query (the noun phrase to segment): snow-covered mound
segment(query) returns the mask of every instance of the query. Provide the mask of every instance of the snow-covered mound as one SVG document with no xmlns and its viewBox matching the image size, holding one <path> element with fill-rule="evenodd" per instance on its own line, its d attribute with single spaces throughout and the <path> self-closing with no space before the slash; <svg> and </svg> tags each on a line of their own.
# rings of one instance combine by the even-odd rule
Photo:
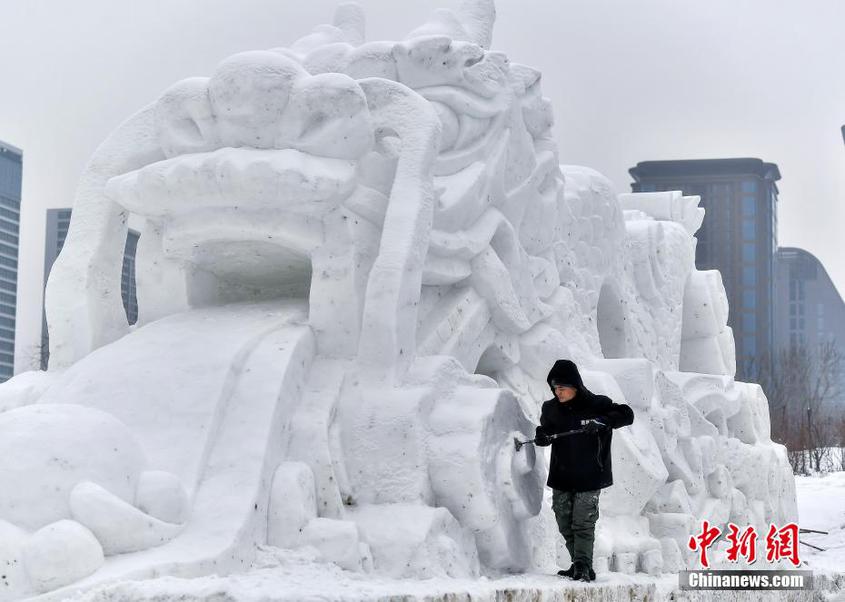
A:
<svg viewBox="0 0 845 602">
<path fill-rule="evenodd" d="M 613 439 L 615 485 L 604 492 L 595 553 L 596 571 L 667 573 L 696 562 L 685 543 L 702 519 L 763 527 L 796 519 L 794 483 L 783 447 L 770 441 L 767 401 L 758 385 L 734 382 L 734 347 L 721 275 L 694 269 L 694 235 L 704 217 L 697 198 L 668 193 L 615 195 L 608 180 L 590 169 L 558 165 L 550 102 L 541 95 L 539 73 L 489 49 L 495 12 L 490 0 L 472 0 L 455 11 L 442 10 L 400 42 L 365 42 L 361 8 L 343 4 L 334 20 L 286 48 L 240 53 L 223 61 L 210 77 L 180 81 L 120 126 L 97 150 L 81 179 L 66 244 L 50 275 L 46 297 L 51 349 L 49 372 L 22 374 L 0 387 L 0 561 L 14 566 L 0 600 L 42 593 L 49 599 L 114 579 L 234 573 L 249 565 L 259 545 L 313 549 L 342 568 L 399 578 L 441 576 L 472 578 L 486 572 L 548 570 L 565 553 L 544 493 L 546 458 L 529 446 L 514 450 L 513 437 L 530 438 L 547 390 L 545 374 L 558 357 L 578 361 L 588 387 L 635 408 L 636 420 Z M 128 214 L 145 220 L 137 252 L 139 322 L 130 330 L 118 294 Z"/>
</svg>

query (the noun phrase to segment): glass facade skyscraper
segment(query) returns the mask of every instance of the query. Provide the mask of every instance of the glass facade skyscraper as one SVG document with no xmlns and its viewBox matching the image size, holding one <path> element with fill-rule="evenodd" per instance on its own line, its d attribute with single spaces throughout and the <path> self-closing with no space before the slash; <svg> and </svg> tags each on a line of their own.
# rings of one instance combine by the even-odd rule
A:
<svg viewBox="0 0 845 602">
<path fill-rule="evenodd" d="M 72 213 L 71 208 L 47 209 L 46 224 L 45 249 L 44 282 L 45 287 L 52 266 L 62 249 L 67 235 Z M 121 293 L 124 307 L 129 324 L 133 324 L 137 321 L 138 311 L 135 276 L 135 255 L 139 236 L 138 232 L 130 229 L 127 234 L 123 262 L 121 278 Z M 49 357 L 49 338 L 45 312 L 42 306 L 41 366 L 43 370 L 47 369 Z"/>
<path fill-rule="evenodd" d="M 778 351 L 797 346 L 809 353 L 817 353 L 821 344 L 833 343 L 841 355 L 845 358 L 845 302 L 820 260 L 804 249 L 792 247 L 782 247 L 776 252 L 775 271 L 775 284 L 776 298 L 774 327 L 775 347 Z M 845 410 L 845 365 L 840 369 L 836 403 Z"/>
<path fill-rule="evenodd" d="M 778 248 L 776 260 L 776 282 L 777 299 L 784 301 L 776 305 L 776 347 L 783 348 L 799 345 L 815 348 L 820 344 L 832 341 L 837 343 L 845 353 L 845 303 L 823 265 L 815 256 L 803 249 L 792 247 Z"/>
<path fill-rule="evenodd" d="M 681 190 L 684 195 L 698 195 L 706 212 L 702 226 L 697 234 L 696 265 L 699 270 L 718 269 L 721 273 L 730 305 L 729 324 L 734 332 L 737 356 L 737 376 L 738 380 L 755 381 L 760 368 L 770 369 L 771 365 L 761 366 L 763 362 L 769 363 L 773 354 L 774 259 L 777 248 L 777 206 L 779 171 L 777 165 L 756 159 L 729 159 L 658 161 L 641 162 L 628 171 L 636 181 L 631 185 L 634 192 Z"/>
<path fill-rule="evenodd" d="M 15 328 L 16 319 L 17 281 L 22 171 L 23 151 L 0 141 L 0 382 L 8 380 L 14 372 Z"/>
</svg>

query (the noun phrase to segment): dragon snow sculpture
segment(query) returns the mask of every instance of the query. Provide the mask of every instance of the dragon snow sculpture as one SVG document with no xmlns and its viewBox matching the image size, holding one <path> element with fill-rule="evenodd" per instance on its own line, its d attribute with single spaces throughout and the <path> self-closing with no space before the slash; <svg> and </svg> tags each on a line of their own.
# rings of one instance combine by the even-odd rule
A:
<svg viewBox="0 0 845 602">
<path fill-rule="evenodd" d="M 592 170 L 558 165 L 550 102 L 541 96 L 540 73 L 490 49 L 495 10 L 490 0 L 472 0 L 435 16 L 400 42 L 365 42 L 361 8 L 343 4 L 333 21 L 285 48 L 239 53 L 221 62 L 211 77 L 181 80 L 121 125 L 97 150 L 81 178 L 66 245 L 50 276 L 46 298 L 51 347 L 49 372 L 24 373 L 0 388 L 0 559 L 15 561 L 0 599 L 43 593 L 46 599 L 115 578 L 235 572 L 248 564 L 257 545 L 313 546 L 345 568 L 408 577 L 548 569 L 563 550 L 543 498 L 546 463 L 530 446 L 515 452 L 512 440 L 532 435 L 540 403 L 549 396 L 544 377 L 553 360 L 566 356 L 582 364 L 587 385 L 635 408 L 637 421 L 614 438 L 616 484 L 606 492 L 596 547 L 596 568 L 659 573 L 695 563 L 684 544 L 698 519 L 759 525 L 796 518 L 793 483 L 784 450 L 769 439 L 767 402 L 758 385 L 734 382 L 733 341 L 720 274 L 694 269 L 694 236 L 704 216 L 696 198 L 673 193 L 615 195 L 607 180 Z M 138 324 L 129 328 L 119 299 L 121 260 L 128 214 L 144 221 L 137 254 Z"/>
</svg>

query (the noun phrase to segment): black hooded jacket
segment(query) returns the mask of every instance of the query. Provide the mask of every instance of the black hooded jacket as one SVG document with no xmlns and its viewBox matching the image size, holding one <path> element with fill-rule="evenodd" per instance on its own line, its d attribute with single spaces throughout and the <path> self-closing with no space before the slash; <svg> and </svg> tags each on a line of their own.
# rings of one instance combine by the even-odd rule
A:
<svg viewBox="0 0 845 602">
<path fill-rule="evenodd" d="M 580 433 L 555 439 L 551 443 L 552 449 L 547 486 L 564 491 L 585 491 L 604 488 L 612 485 L 611 447 L 612 429 L 630 425 L 634 419 L 634 413 L 628 405 L 614 403 L 609 397 L 592 393 L 585 386 L 576 365 L 571 360 L 557 360 L 546 378 L 551 389 L 553 379 L 577 387 L 578 393 L 570 402 L 560 402 L 556 396 L 543 403 L 540 421 L 535 436 L 549 435 L 579 429 L 590 419 L 595 419 L 609 426 L 596 433 Z"/>
</svg>

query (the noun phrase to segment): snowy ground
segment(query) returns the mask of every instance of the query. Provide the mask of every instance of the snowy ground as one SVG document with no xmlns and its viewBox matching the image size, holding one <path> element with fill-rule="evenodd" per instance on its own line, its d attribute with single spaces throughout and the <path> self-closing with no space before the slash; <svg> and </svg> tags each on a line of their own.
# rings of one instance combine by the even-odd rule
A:
<svg viewBox="0 0 845 602">
<path fill-rule="evenodd" d="M 432 579 L 419 581 L 395 580 L 342 570 L 334 564 L 321 562 L 307 550 L 291 551 L 270 548 L 263 551 L 254 569 L 247 573 L 223 578 L 214 576 L 197 579 L 162 578 L 140 582 L 124 582 L 102 587 L 75 598 L 76 602 L 157 601 L 173 600 L 202 602 L 257 601 L 357 601 L 370 600 L 471 601 L 638 600 L 819 600 L 845 602 L 845 471 L 824 476 L 796 477 L 800 527 L 826 531 L 830 534 L 802 534 L 801 540 L 826 550 L 819 552 L 801 545 L 801 558 L 814 573 L 818 587 L 816 591 L 799 593 L 745 592 L 692 593 L 677 591 L 678 575 L 666 575 L 656 580 L 645 575 L 601 574 L 593 584 L 576 583 L 553 575 L 528 574 L 475 580 Z"/>
<path fill-rule="evenodd" d="M 803 528 L 827 531 L 829 535 L 815 534 L 801 534 L 800 540 L 826 550 L 822 553 L 807 546 L 801 546 L 800 551 L 801 557 L 813 571 L 829 573 L 845 573 L 845 470 L 822 476 L 796 477 L 796 487 L 798 496 L 799 526 Z"/>
</svg>

